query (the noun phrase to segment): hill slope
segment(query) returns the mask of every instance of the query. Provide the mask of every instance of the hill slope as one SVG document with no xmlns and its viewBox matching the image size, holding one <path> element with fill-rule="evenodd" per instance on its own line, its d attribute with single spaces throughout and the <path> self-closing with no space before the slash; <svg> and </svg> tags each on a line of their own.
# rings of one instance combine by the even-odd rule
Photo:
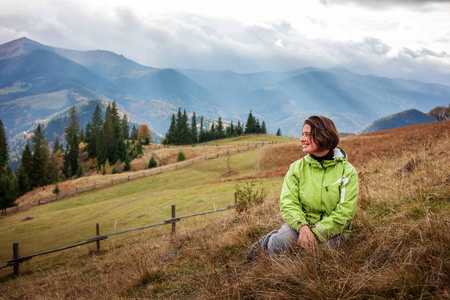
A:
<svg viewBox="0 0 450 300">
<path fill-rule="evenodd" d="M 436 120 L 430 117 L 430 116 L 415 109 L 411 109 L 395 114 L 384 117 L 375 121 L 357 132 L 357 134 L 366 133 L 383 130 L 413 125 L 429 123 L 436 122 Z"/>
<path fill-rule="evenodd" d="M 446 298 L 450 280 L 450 257 L 448 250 L 450 235 L 448 229 L 449 200 L 449 139 L 450 121 L 400 128 L 345 138 L 340 142 L 359 173 L 360 195 L 350 243 L 342 249 L 334 250 L 320 248 L 313 251 L 295 249 L 291 253 L 270 258 L 263 256 L 253 263 L 248 263 L 245 258 L 248 247 L 263 235 L 279 227 L 283 222 L 278 209 L 279 205 L 277 197 L 268 197 L 263 204 L 252 207 L 245 213 L 228 212 L 182 220 L 173 236 L 170 226 L 139 231 L 102 241 L 100 254 L 95 254 L 94 246 L 82 246 L 21 263 L 21 277 L 10 276 L 11 269 L 1 271 L 0 289 L 3 296 L 18 299 L 33 295 L 45 298 L 113 298 L 188 299 L 271 298 L 296 299 L 381 298 Z M 12 235 L 38 241 L 31 246 L 21 242 L 23 254 L 33 253 L 70 237 L 76 242 L 94 234 L 95 223 L 99 222 L 103 233 L 166 220 L 170 214 L 170 204 L 176 204 L 181 215 L 232 203 L 236 184 L 246 186 L 248 182 L 242 175 L 253 175 L 268 167 L 261 163 L 265 158 L 273 166 L 289 167 L 288 157 L 299 158 L 298 142 L 261 148 L 258 153 L 241 153 L 231 159 L 239 173 L 226 178 L 227 158 L 212 160 L 191 167 L 136 180 L 39 207 L 22 215 L 16 214 L 0 225 L 8 244 Z M 279 194 L 284 177 L 268 177 L 256 182 L 255 189 L 267 188 L 270 196 Z M 237 179 L 232 182 L 215 179 Z"/>
</svg>

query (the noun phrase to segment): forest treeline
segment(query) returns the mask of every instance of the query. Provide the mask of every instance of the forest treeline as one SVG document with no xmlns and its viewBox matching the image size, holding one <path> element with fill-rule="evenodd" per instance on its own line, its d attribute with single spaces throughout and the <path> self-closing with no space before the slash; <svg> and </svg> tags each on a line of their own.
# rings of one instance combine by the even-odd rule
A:
<svg viewBox="0 0 450 300">
<path fill-rule="evenodd" d="M 180 145 L 201 143 L 219 139 L 240 136 L 246 134 L 266 134 L 267 132 L 265 121 L 261 122 L 253 116 L 252 111 L 249 113 L 246 124 L 241 124 L 239 120 L 235 126 L 233 121 L 226 127 L 220 116 L 217 123 L 211 122 L 209 129 L 205 128 L 205 120 L 203 116 L 201 116 L 199 125 L 197 125 L 197 117 L 195 112 L 192 114 L 190 126 L 188 121 L 188 117 L 185 109 L 182 114 L 180 107 L 177 114 L 178 115 L 172 114 L 171 123 L 168 131 L 162 141 L 163 144 L 170 145 Z M 278 131 L 277 135 L 281 135 L 280 129 Z"/>
</svg>

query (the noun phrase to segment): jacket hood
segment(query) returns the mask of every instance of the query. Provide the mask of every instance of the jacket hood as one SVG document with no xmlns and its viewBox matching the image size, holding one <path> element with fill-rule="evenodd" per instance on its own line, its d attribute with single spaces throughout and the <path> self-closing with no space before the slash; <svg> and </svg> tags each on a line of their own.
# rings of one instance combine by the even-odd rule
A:
<svg viewBox="0 0 450 300">
<path fill-rule="evenodd" d="M 308 154 L 307 159 L 308 163 L 312 166 L 316 166 L 321 168 L 330 166 L 335 164 L 338 162 L 347 160 L 347 155 L 345 151 L 341 148 L 340 147 L 336 147 L 333 151 L 334 157 L 333 155 L 333 160 L 326 160 L 321 163 L 323 164 L 321 164 L 316 160 L 311 157 L 312 156 Z"/>
</svg>

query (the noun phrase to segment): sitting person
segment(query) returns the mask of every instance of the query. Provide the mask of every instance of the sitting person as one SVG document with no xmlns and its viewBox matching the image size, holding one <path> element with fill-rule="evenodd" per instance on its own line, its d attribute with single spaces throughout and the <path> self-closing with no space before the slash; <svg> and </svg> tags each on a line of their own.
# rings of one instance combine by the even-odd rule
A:
<svg viewBox="0 0 450 300">
<path fill-rule="evenodd" d="M 247 259 L 252 260 L 264 250 L 270 255 L 281 253 L 293 249 L 295 245 L 304 248 L 319 247 L 327 246 L 336 248 L 348 241 L 351 230 L 351 224 L 355 214 L 359 190 L 357 173 L 354 167 L 348 162 L 346 154 L 343 149 L 337 147 L 339 140 L 339 134 L 332 120 L 322 116 L 310 116 L 303 124 L 301 141 L 303 150 L 308 155 L 293 163 L 285 176 L 280 197 L 280 212 L 285 222 L 279 230 L 275 230 L 263 237 L 250 248 Z"/>
</svg>

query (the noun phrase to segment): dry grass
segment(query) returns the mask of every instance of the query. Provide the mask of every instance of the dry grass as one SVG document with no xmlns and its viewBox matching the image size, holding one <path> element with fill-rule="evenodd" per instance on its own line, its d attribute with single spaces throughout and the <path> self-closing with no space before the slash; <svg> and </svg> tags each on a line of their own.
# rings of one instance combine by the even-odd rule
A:
<svg viewBox="0 0 450 300">
<path fill-rule="evenodd" d="M 245 259 L 247 248 L 264 234 L 279 227 L 282 222 L 278 209 L 278 198 L 271 198 L 241 215 L 229 212 L 183 223 L 176 236 L 170 237 L 167 232 L 151 231 L 134 235 L 124 239 L 109 241 L 109 247 L 100 255 L 89 254 L 86 250 L 68 252 L 69 261 L 48 270 L 39 270 L 39 259 L 26 263 L 28 272 L 19 278 L 3 277 L 0 287 L 0 295 L 6 299 L 126 299 L 130 298 L 161 299 L 448 299 L 450 291 L 450 154 L 450 122 L 441 122 L 343 139 L 341 144 L 360 174 L 360 198 L 351 241 L 345 248 L 338 250 L 322 249 L 299 251 L 271 258 L 264 256 L 250 264 Z M 297 143 L 274 146 L 260 160 L 260 172 L 276 172 L 277 168 L 284 168 L 299 150 Z"/>
</svg>

